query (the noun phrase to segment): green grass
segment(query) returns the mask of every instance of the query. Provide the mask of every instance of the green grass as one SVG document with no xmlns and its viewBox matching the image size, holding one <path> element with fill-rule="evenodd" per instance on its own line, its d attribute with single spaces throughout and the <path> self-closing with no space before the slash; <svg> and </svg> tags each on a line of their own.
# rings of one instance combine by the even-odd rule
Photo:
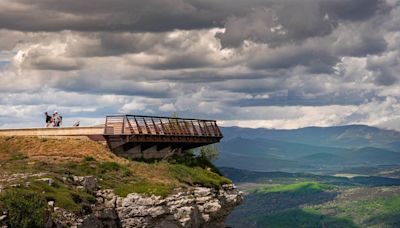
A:
<svg viewBox="0 0 400 228">
<path fill-rule="evenodd" d="M 0 199 L 0 207 L 1 211 L 7 210 L 8 214 L 8 218 L 7 225 L 12 228 L 35 228 L 44 227 L 46 218 L 48 214 L 46 210 L 46 203 L 45 198 L 41 194 L 31 190 L 23 189 L 12 189 L 2 193 Z"/>
<path fill-rule="evenodd" d="M 95 201 L 93 194 L 84 190 L 79 190 L 72 186 L 73 176 L 86 176 L 90 175 L 95 176 L 98 180 L 98 184 L 104 189 L 113 189 L 117 195 L 124 197 L 128 194 L 133 192 L 145 195 L 158 195 L 164 197 L 171 193 L 175 187 L 185 185 L 195 185 L 219 188 L 222 184 L 231 183 L 229 180 L 213 172 L 201 167 L 190 167 L 180 164 L 173 164 L 166 162 L 159 162 L 154 164 L 132 163 L 125 164 L 125 165 L 113 162 L 101 162 L 90 158 L 86 158 L 81 162 L 73 162 L 58 164 L 53 164 L 42 162 L 36 162 L 30 165 L 26 159 L 21 157 L 22 160 L 16 160 L 8 161 L 7 168 L 8 172 L 13 173 L 29 172 L 33 173 L 46 172 L 48 177 L 54 180 L 53 186 L 49 186 L 46 182 L 33 179 L 29 180 L 30 186 L 24 189 L 42 196 L 48 201 L 55 201 L 55 205 L 77 214 L 81 213 L 88 207 L 86 206 Z M 153 177 L 147 178 L 132 171 L 132 165 L 139 165 L 144 166 L 141 170 L 155 172 Z M 22 180 L 21 184 L 24 185 L 24 181 Z"/>
<path fill-rule="evenodd" d="M 176 186 L 169 184 L 157 184 L 149 182 L 148 182 L 144 180 L 134 183 L 128 183 L 120 184 L 119 186 L 115 187 L 115 193 L 120 196 L 125 197 L 130 193 L 134 193 L 133 192 L 149 196 L 150 195 L 156 195 L 164 197 L 168 195 L 174 188 Z"/>
<path fill-rule="evenodd" d="M 328 190 L 333 189 L 333 186 L 330 185 L 317 182 L 302 182 L 298 183 L 285 185 L 281 185 L 269 187 L 266 187 L 259 189 L 254 190 L 255 193 L 280 193 L 301 194 L 305 194 L 322 192 Z"/>
<path fill-rule="evenodd" d="M 224 184 L 231 184 L 232 182 L 228 179 L 218 174 L 206 169 L 198 167 L 189 167 L 184 165 L 178 164 L 170 165 L 170 175 L 175 178 L 181 182 L 191 185 L 198 185 L 207 187 L 220 188 Z"/>
<path fill-rule="evenodd" d="M 146 179 L 140 176 L 135 175 L 127 165 L 123 165 L 113 162 L 98 162 L 88 159 L 84 159 L 86 160 L 78 164 L 76 163 L 69 163 L 64 167 L 62 172 L 71 176 L 74 175 L 78 176 L 93 175 L 99 180 L 99 185 L 106 189 L 114 189 L 116 194 L 123 197 L 130 193 L 134 192 L 145 195 L 153 195 L 167 196 L 172 190 L 175 185 L 156 182 Z"/>
<path fill-rule="evenodd" d="M 28 172 L 33 173 L 45 172 L 55 179 L 58 189 L 53 189 L 54 187 L 47 187 L 43 184 L 34 182 L 31 186 L 40 189 L 44 189 L 48 193 L 49 197 L 57 198 L 65 207 L 74 211 L 80 210 L 76 205 L 69 200 L 70 190 L 67 183 L 61 179 L 65 177 L 72 182 L 73 176 L 95 176 L 98 180 L 100 186 L 104 189 L 114 189 L 117 194 L 123 197 L 132 192 L 148 195 L 155 195 L 166 196 L 176 187 L 185 185 L 194 186 L 203 186 L 216 188 L 220 188 L 222 184 L 232 183 L 230 180 L 213 171 L 215 167 L 207 167 L 207 163 L 203 161 L 196 161 L 196 158 L 191 158 L 185 162 L 181 159 L 180 161 L 159 161 L 151 164 L 141 162 L 131 161 L 125 164 L 105 161 L 97 161 L 91 157 L 86 157 L 80 162 L 70 162 L 57 164 L 42 162 L 35 162 L 31 164 L 24 156 L 19 159 L 9 160 L 3 163 L 2 167 L 10 173 Z M 58 196 L 54 196 L 53 192 L 59 192 Z M 181 160 L 185 164 L 179 164 Z"/>
<path fill-rule="evenodd" d="M 35 181 L 31 182 L 31 184 L 28 189 L 33 191 L 37 193 L 37 194 L 41 194 L 45 197 L 47 201 L 55 201 L 55 205 L 59 207 L 63 208 L 71 212 L 78 214 L 82 213 L 86 206 L 90 204 L 95 202 L 95 197 L 90 193 L 85 190 L 79 190 L 64 183 L 54 178 L 55 180 L 51 186 L 47 183 L 43 181 Z"/>
</svg>

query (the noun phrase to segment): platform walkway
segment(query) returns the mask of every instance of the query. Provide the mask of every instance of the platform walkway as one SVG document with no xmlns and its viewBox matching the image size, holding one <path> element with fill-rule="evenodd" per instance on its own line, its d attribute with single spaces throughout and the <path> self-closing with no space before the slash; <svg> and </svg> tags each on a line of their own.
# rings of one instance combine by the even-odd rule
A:
<svg viewBox="0 0 400 228">
<path fill-rule="evenodd" d="M 105 143 L 117 154 L 122 156 L 134 158 L 158 158 L 181 152 L 185 150 L 194 148 L 205 145 L 219 142 L 223 136 L 215 120 L 209 120 L 152 116 L 128 115 L 113 115 L 106 117 L 104 126 L 84 127 L 39 128 L 13 129 L 0 129 L 0 136 L 27 136 L 50 137 L 87 138 Z"/>
</svg>

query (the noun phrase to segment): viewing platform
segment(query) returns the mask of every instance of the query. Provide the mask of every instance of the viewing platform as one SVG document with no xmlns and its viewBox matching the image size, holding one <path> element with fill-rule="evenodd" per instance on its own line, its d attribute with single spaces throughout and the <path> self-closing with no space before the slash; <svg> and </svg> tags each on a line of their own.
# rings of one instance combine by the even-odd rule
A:
<svg viewBox="0 0 400 228">
<path fill-rule="evenodd" d="M 106 117 L 104 126 L 82 127 L 39 128 L 13 129 L 0 129 L 0 136 L 28 136 L 70 138 L 87 138 L 107 144 L 112 151 L 121 156 L 133 158 L 161 158 L 173 154 L 178 154 L 185 150 L 219 142 L 223 136 L 215 120 L 164 117 L 156 116 L 128 115 L 110 115 Z"/>
</svg>

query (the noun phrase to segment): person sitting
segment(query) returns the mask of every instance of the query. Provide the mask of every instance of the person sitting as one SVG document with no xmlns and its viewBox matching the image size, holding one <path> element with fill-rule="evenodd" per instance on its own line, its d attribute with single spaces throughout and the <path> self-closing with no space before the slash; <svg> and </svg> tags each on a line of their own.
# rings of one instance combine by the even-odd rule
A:
<svg viewBox="0 0 400 228">
<path fill-rule="evenodd" d="M 80 121 L 76 121 L 73 125 L 73 127 L 79 127 L 80 125 Z"/>
</svg>

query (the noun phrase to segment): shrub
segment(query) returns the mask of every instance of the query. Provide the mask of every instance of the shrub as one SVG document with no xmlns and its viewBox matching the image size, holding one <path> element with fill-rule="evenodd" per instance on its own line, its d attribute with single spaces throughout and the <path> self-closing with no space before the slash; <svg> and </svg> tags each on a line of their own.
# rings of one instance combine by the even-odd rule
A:
<svg viewBox="0 0 400 228">
<path fill-rule="evenodd" d="M 86 156 L 85 158 L 84 156 L 84 161 L 88 162 L 92 161 L 95 161 L 95 159 L 91 156 Z"/>
<path fill-rule="evenodd" d="M 173 177 L 177 179 L 181 182 L 186 183 L 190 185 L 198 185 L 207 187 L 220 188 L 224 184 L 231 184 L 232 182 L 228 179 L 210 170 L 199 167 L 189 167 L 185 165 L 180 164 L 170 165 L 170 172 Z"/>
<path fill-rule="evenodd" d="M 205 158 L 210 161 L 214 161 L 218 158 L 219 154 L 219 152 L 218 148 L 214 145 L 208 145 L 200 148 L 200 156 L 204 158 Z"/>
<path fill-rule="evenodd" d="M 10 227 L 27 228 L 44 227 L 45 219 L 47 215 L 46 210 L 46 202 L 44 197 L 34 192 L 27 190 L 17 189 L 13 189 L 7 191 L 1 198 L 1 203 L 4 208 L 8 211 L 8 226 Z"/>
<path fill-rule="evenodd" d="M 121 165 L 117 164 L 119 163 L 113 162 L 102 162 L 104 163 L 100 163 L 99 168 L 100 168 L 102 173 L 108 172 L 111 171 L 119 171 L 121 169 Z"/>
<path fill-rule="evenodd" d="M 216 173 L 222 176 L 222 174 L 213 164 L 209 159 L 204 156 L 199 155 L 199 156 L 194 155 L 192 151 L 186 151 L 181 155 L 174 155 L 168 158 L 167 161 L 172 164 L 181 164 L 190 167 L 200 167 L 204 169 L 208 169 L 215 173 Z"/>
</svg>

